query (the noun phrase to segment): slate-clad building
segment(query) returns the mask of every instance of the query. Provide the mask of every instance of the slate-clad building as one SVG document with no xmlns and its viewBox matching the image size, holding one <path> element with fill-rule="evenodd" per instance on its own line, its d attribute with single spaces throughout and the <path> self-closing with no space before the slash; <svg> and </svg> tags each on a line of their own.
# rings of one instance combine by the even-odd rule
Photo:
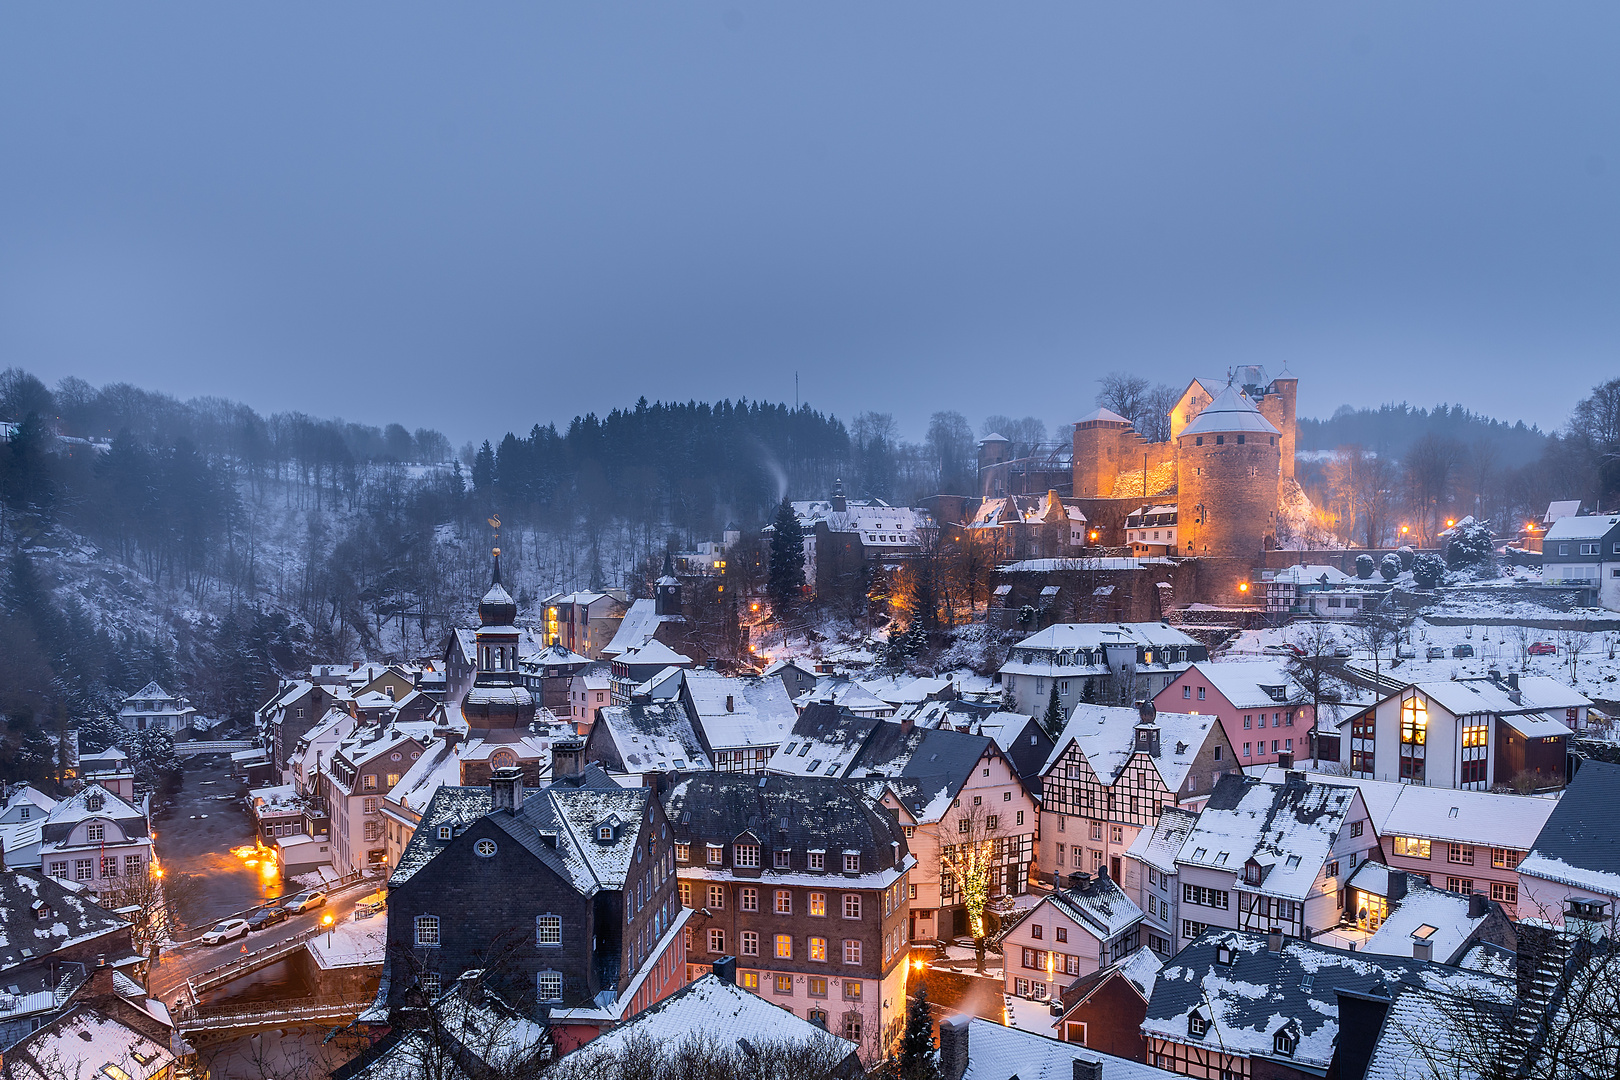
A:
<svg viewBox="0 0 1620 1080">
<path fill-rule="evenodd" d="M 497 770 L 488 788 L 445 786 L 436 791 L 389 881 L 388 949 L 379 997 L 390 1007 L 403 1003 L 415 985 L 431 997 L 469 969 L 487 969 L 486 982 L 510 1003 L 543 1014 L 579 1007 L 601 1011 L 603 1024 L 667 995 L 685 982 L 672 844 L 662 808 L 649 789 L 623 789 L 598 768 L 560 777 L 543 789 L 525 791 L 518 766 Z"/>
<path fill-rule="evenodd" d="M 896 819 L 848 784 L 829 778 L 710 773 L 685 778 L 663 797 L 673 835 L 681 902 L 696 911 L 687 931 L 687 950 L 694 978 L 724 956 L 736 956 L 739 985 L 861 1046 L 863 1060 L 873 1063 L 898 1036 L 906 1008 L 908 875 L 915 863 Z"/>
</svg>

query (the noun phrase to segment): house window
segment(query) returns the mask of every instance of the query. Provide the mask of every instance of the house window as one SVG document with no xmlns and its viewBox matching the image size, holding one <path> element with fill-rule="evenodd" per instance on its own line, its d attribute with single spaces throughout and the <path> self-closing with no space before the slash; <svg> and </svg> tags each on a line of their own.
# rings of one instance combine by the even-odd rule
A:
<svg viewBox="0 0 1620 1080">
<path fill-rule="evenodd" d="M 782 915 L 788 915 L 792 913 L 791 891 L 783 889 L 775 890 L 775 913 Z"/>
<path fill-rule="evenodd" d="M 1290 1056 L 1294 1053 L 1297 1046 L 1297 1037 L 1288 1027 L 1275 1033 L 1274 1042 L 1274 1049 L 1279 1055 Z"/>
<path fill-rule="evenodd" d="M 791 865 L 791 852 L 787 849 L 783 849 L 773 852 L 773 864 L 775 868 L 782 869 L 789 869 Z"/>
<path fill-rule="evenodd" d="M 1470 879 L 1451 877 L 1447 877 L 1447 891 L 1469 895 L 1474 892 L 1474 882 Z"/>
<path fill-rule="evenodd" d="M 807 992 L 810 997 L 817 998 L 826 998 L 828 994 L 828 981 L 826 977 L 818 977 L 812 976 L 807 979 Z"/>
<path fill-rule="evenodd" d="M 1414 696 L 1403 701 L 1401 705 L 1400 750 L 1400 779 L 1422 783 L 1425 776 L 1425 752 L 1427 717 L 1426 703 Z"/>
<path fill-rule="evenodd" d="M 417 977 L 418 985 L 425 995 L 430 998 L 436 997 L 441 991 L 441 978 L 439 973 L 435 971 L 421 971 Z"/>
<path fill-rule="evenodd" d="M 1358 837 L 1362 836 L 1364 821 L 1358 820 L 1351 823 L 1350 830 L 1351 837 Z"/>
<path fill-rule="evenodd" d="M 1090 827 L 1090 839 L 1094 841 L 1102 841 L 1102 827 L 1101 823 L 1093 822 Z"/>
<path fill-rule="evenodd" d="M 677 861 L 684 862 L 690 861 L 690 843 L 675 843 L 675 856 Z"/>
<path fill-rule="evenodd" d="M 792 935 L 787 934 L 776 934 L 775 939 L 775 956 L 780 959 L 793 959 Z"/>
<path fill-rule="evenodd" d="M 760 847 L 756 844 L 736 844 L 734 848 L 734 866 L 741 868 L 758 868 L 760 864 Z"/>
<path fill-rule="evenodd" d="M 541 915 L 536 918 L 536 941 L 538 946 L 559 946 L 561 942 L 561 918 L 556 915 Z"/>
<path fill-rule="evenodd" d="M 808 861 L 809 869 L 817 871 L 825 871 L 825 853 L 821 851 L 812 851 L 808 853 Z M 915 828 L 907 827 L 912 830 L 906 834 L 909 839 Z"/>
<path fill-rule="evenodd" d="M 827 962 L 827 942 L 825 938 L 813 936 L 809 938 L 809 960 L 821 962 Z"/>
<path fill-rule="evenodd" d="M 1517 904 L 1517 888 L 1516 884 L 1492 883 L 1490 889 L 1490 896 L 1493 901 L 1506 904 Z"/>
<path fill-rule="evenodd" d="M 1200 1037 L 1207 1033 L 1209 1026 L 1208 1019 L 1195 1011 L 1188 1016 L 1188 1030 L 1190 1035 Z"/>
<path fill-rule="evenodd" d="M 706 906 L 711 910 L 724 910 L 724 887 L 720 885 L 709 884 L 706 891 Z"/>
<path fill-rule="evenodd" d="M 985 820 L 985 827 L 987 831 L 994 831 L 998 829 L 999 825 L 999 815 L 988 815 Z"/>
<path fill-rule="evenodd" d="M 1511 849 L 1492 847 L 1492 866 L 1497 868 L 1512 869 L 1516 868 L 1523 856 L 1523 852 Z"/>
<path fill-rule="evenodd" d="M 845 852 L 843 859 L 844 873 L 858 873 L 860 870 L 860 854 L 852 852 Z"/>
<path fill-rule="evenodd" d="M 1201 701 L 1206 699 L 1206 687 L 1200 686 L 1197 689 L 1197 699 Z"/>
<path fill-rule="evenodd" d="M 713 954 L 723 954 L 725 950 L 725 930 L 717 928 L 710 928 L 708 932 L 708 951 Z"/>
<path fill-rule="evenodd" d="M 1245 742 L 1243 745 L 1243 757 L 1251 757 L 1251 743 Z"/>
<path fill-rule="evenodd" d="M 691 883 L 687 881 L 680 881 L 678 884 L 678 893 L 680 902 L 683 907 L 692 907 Z"/>
<path fill-rule="evenodd" d="M 437 834 L 439 840 L 450 840 L 452 837 L 452 826 L 438 826 Z"/>
<path fill-rule="evenodd" d="M 1183 691 L 1182 695 L 1184 699 L 1191 699 L 1191 687 L 1185 684 L 1182 689 Z"/>
<path fill-rule="evenodd" d="M 786 975 L 778 974 L 773 977 L 773 989 L 775 993 L 782 995 L 791 995 L 793 991 L 793 979 L 791 975 Z"/>
<path fill-rule="evenodd" d="M 758 912 L 758 906 L 759 890 L 754 887 L 740 887 L 739 892 L 739 909 L 743 911 Z"/>
<path fill-rule="evenodd" d="M 713 866 L 719 866 L 723 865 L 723 848 L 719 845 L 709 844 L 706 849 L 707 855 L 707 864 Z"/>
<path fill-rule="evenodd" d="M 862 910 L 862 897 L 858 894 L 844 894 L 843 901 L 843 916 L 847 919 L 860 919 Z"/>
<path fill-rule="evenodd" d="M 134 877 L 138 877 L 142 875 L 143 871 L 143 861 L 141 855 L 127 855 L 125 858 L 125 872 L 127 876 Z"/>
<path fill-rule="evenodd" d="M 850 979 L 845 979 L 843 983 L 843 996 L 846 1001 L 864 1001 L 863 984 L 860 980 Z M 859 963 L 859 942 L 846 942 L 846 963 Z M 855 945 L 856 959 L 851 961 L 847 956 L 849 944 Z"/>
<path fill-rule="evenodd" d="M 1043 928 L 1041 924 L 1036 923 L 1030 925 L 1030 936 L 1034 939 L 1038 940 L 1043 938 Z"/>
<path fill-rule="evenodd" d="M 1472 845 L 1456 844 L 1448 844 L 1448 863 L 1464 865 L 1474 865 L 1474 849 Z"/>
<path fill-rule="evenodd" d="M 86 827 L 86 833 L 87 841 L 93 843 L 105 840 L 105 825 L 101 822 L 90 822 Z"/>
<path fill-rule="evenodd" d="M 440 945 L 440 919 L 436 916 L 425 915 L 415 917 L 415 944 L 419 947 L 436 947 Z"/>
<path fill-rule="evenodd" d="M 367 774 L 362 777 L 362 789 L 366 791 L 376 791 L 378 786 L 376 774 Z"/>
<path fill-rule="evenodd" d="M 1398 856 L 1422 859 L 1429 859 L 1431 855 L 1431 842 L 1427 839 L 1396 836 L 1394 840 L 1394 853 Z"/>
<path fill-rule="evenodd" d="M 759 952 L 759 937 L 757 932 L 749 930 L 740 931 L 740 951 L 743 956 L 757 956 Z"/>
<path fill-rule="evenodd" d="M 862 961 L 862 942 L 857 939 L 846 939 L 843 943 L 843 960 L 845 964 L 859 965 Z"/>
<path fill-rule="evenodd" d="M 100 862 L 100 869 L 102 878 L 114 877 L 118 876 L 118 856 L 102 856 Z"/>
<path fill-rule="evenodd" d="M 819 892 L 811 892 L 809 895 L 809 915 L 817 917 L 825 917 L 826 913 L 826 897 L 825 893 Z"/>
<path fill-rule="evenodd" d="M 539 972 L 537 976 L 537 999 L 541 1002 L 551 1002 L 560 1001 L 562 997 L 562 975 L 557 972 Z"/>
<path fill-rule="evenodd" d="M 80 859 L 75 861 L 75 879 L 79 881 L 88 881 L 92 879 L 93 873 L 93 861 L 89 859 Z"/>
<path fill-rule="evenodd" d="M 66 879 L 68 870 L 68 863 L 64 861 L 59 862 L 52 862 L 50 865 L 50 876 Z"/>
<path fill-rule="evenodd" d="M 1066 943 L 1068 939 L 1067 927 L 1059 926 L 1055 927 L 1055 940 L 1061 943 Z"/>
<path fill-rule="evenodd" d="M 1123 826 L 1110 826 L 1110 842 L 1117 845 L 1123 843 Z"/>
</svg>

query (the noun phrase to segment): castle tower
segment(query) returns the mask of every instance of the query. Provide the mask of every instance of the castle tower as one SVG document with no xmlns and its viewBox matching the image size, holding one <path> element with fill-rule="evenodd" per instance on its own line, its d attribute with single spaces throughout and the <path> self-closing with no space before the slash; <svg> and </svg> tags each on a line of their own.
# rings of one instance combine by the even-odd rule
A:
<svg viewBox="0 0 1620 1080">
<path fill-rule="evenodd" d="M 662 616 L 680 616 L 682 612 L 682 588 L 678 579 L 674 576 L 672 558 L 667 551 L 662 574 L 655 583 L 655 614 Z"/>
<path fill-rule="evenodd" d="M 995 467 L 1005 463 L 1011 456 L 1011 441 L 998 433 L 992 433 L 979 442 L 979 467 L 981 479 L 981 497 L 998 497 L 1006 494 L 1005 470 Z"/>
<path fill-rule="evenodd" d="M 1278 407 L 1278 416 L 1268 417 L 1279 430 L 1279 443 L 1281 450 L 1281 474 L 1284 479 L 1293 480 L 1295 473 L 1296 436 L 1297 432 L 1296 413 L 1298 379 L 1289 372 L 1285 366 L 1282 372 L 1272 383 L 1273 394 L 1267 398 L 1275 397 Z"/>
<path fill-rule="evenodd" d="M 1236 386 L 1228 386 L 1182 430 L 1177 439 L 1178 539 L 1182 554 L 1213 557 L 1252 557 L 1262 552 L 1265 537 L 1275 531 L 1281 471 L 1280 432 Z"/>
<path fill-rule="evenodd" d="M 1075 497 L 1112 497 L 1115 483 L 1120 470 L 1125 437 L 1131 430 L 1130 421 L 1106 408 L 1099 408 L 1076 421 L 1073 436 L 1073 493 Z"/>
</svg>

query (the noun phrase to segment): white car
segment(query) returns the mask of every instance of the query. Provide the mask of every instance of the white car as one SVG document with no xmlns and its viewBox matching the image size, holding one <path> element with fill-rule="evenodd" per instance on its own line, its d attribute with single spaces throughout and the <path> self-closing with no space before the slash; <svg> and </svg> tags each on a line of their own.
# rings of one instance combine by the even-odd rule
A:
<svg viewBox="0 0 1620 1080">
<path fill-rule="evenodd" d="M 246 936 L 250 928 L 246 919 L 236 918 L 221 922 L 202 935 L 199 940 L 203 945 L 215 945 L 241 937 Z"/>
</svg>

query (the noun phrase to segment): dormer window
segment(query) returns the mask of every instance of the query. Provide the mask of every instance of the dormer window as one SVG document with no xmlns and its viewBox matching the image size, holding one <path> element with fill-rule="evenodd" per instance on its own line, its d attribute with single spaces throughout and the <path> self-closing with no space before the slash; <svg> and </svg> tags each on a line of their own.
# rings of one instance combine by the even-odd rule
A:
<svg viewBox="0 0 1620 1080">
<path fill-rule="evenodd" d="M 733 862 L 735 868 L 758 868 L 760 864 L 760 845 L 753 843 L 739 843 L 734 845 Z"/>
<path fill-rule="evenodd" d="M 438 839 L 443 840 L 451 840 L 453 835 L 452 827 L 447 825 L 442 825 L 438 827 Z"/>
<path fill-rule="evenodd" d="M 1277 1032 L 1274 1037 L 1274 1049 L 1277 1054 L 1285 1056 L 1291 1056 L 1295 1053 L 1298 1043 L 1298 1035 L 1291 1023 Z"/>
<path fill-rule="evenodd" d="M 860 873 L 860 855 L 856 852 L 845 852 L 843 859 L 843 867 L 845 873 Z"/>
<path fill-rule="evenodd" d="M 614 827 L 610 824 L 601 824 L 597 830 L 597 839 L 601 842 L 611 842 L 614 837 Z"/>
<path fill-rule="evenodd" d="M 102 810 L 104 805 L 104 797 L 99 792 L 87 795 L 85 801 L 86 809 L 93 812 L 98 812 Z"/>
<path fill-rule="evenodd" d="M 1188 1031 L 1190 1036 L 1201 1037 L 1209 1031 L 1209 1020 L 1198 1011 L 1193 1011 L 1188 1018 Z"/>
<path fill-rule="evenodd" d="M 1235 954 L 1233 949 L 1227 944 L 1222 944 L 1217 947 L 1216 956 L 1217 963 L 1224 966 L 1232 966 L 1235 962 Z"/>
<path fill-rule="evenodd" d="M 723 847 L 715 844 L 708 844 L 706 852 L 706 861 L 709 866 L 719 866 L 723 865 Z"/>
<path fill-rule="evenodd" d="M 1251 885 L 1258 885 L 1261 881 L 1261 869 L 1258 863 L 1251 861 L 1245 866 L 1244 875 L 1245 883 Z"/>
<path fill-rule="evenodd" d="M 773 854 L 773 866 L 777 869 L 791 869 L 791 851 L 788 849 L 778 849 Z"/>
</svg>

